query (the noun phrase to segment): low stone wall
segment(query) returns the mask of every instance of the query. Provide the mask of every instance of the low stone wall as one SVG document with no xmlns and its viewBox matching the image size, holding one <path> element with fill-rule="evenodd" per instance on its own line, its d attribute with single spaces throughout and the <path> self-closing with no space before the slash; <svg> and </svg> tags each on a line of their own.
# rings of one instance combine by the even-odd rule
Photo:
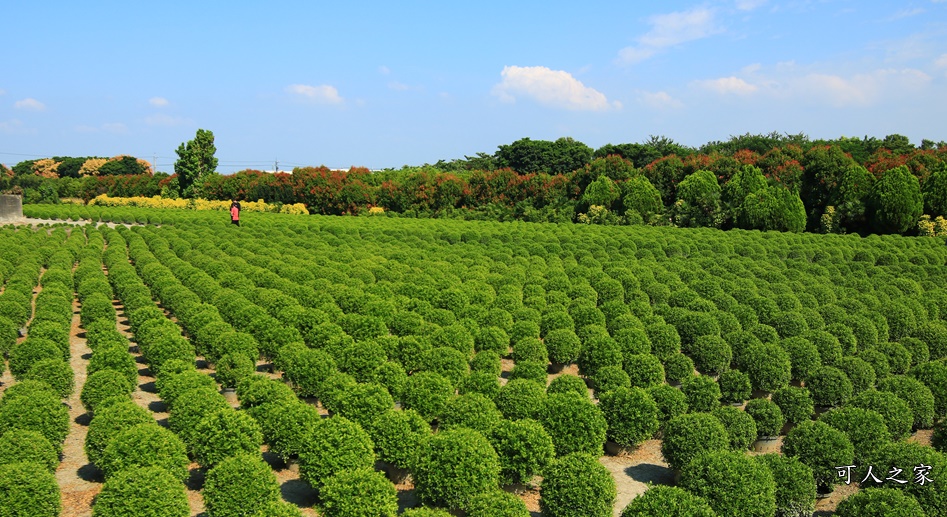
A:
<svg viewBox="0 0 947 517">
<path fill-rule="evenodd" d="M 8 222 L 19 221 L 24 219 L 22 208 L 22 197 L 18 195 L 10 195 L 0 194 L 0 222 Z"/>
</svg>

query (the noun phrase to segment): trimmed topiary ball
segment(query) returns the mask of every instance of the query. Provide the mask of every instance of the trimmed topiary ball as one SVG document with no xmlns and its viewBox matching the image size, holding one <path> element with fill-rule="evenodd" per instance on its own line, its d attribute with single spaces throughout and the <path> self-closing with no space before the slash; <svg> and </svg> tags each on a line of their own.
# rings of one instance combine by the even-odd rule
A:
<svg viewBox="0 0 947 517">
<path fill-rule="evenodd" d="M 417 460 L 412 469 L 417 495 L 420 501 L 424 503 L 452 508 L 465 508 L 481 494 L 497 488 L 499 481 L 500 464 L 497 454 L 486 438 L 478 432 L 463 427 L 435 434 L 428 438 L 419 450 Z"/>
<path fill-rule="evenodd" d="M 775 483 L 776 507 L 776 514 L 782 516 L 795 516 L 810 515 L 814 512 L 817 493 L 817 489 L 812 470 L 796 458 L 773 453 L 759 456 L 756 459 L 766 466 L 772 474 Z"/>
<path fill-rule="evenodd" d="M 932 448 L 913 442 L 889 442 L 880 452 L 873 469 L 878 477 L 884 479 L 882 473 L 908 483 L 885 482 L 884 486 L 901 489 L 915 498 L 927 515 L 942 515 L 947 509 L 947 492 L 936 480 L 947 475 L 947 457 Z M 915 472 L 914 468 L 922 465 L 932 467 L 928 470 L 922 468 Z M 891 471 L 893 466 L 904 470 L 901 472 Z M 927 479 L 922 479 L 917 475 L 923 473 Z"/>
<path fill-rule="evenodd" d="M 836 361 L 835 366 L 845 374 L 851 382 L 853 389 L 853 395 L 874 387 L 876 380 L 875 371 L 869 363 L 859 357 L 849 356 L 845 356 Z"/>
<path fill-rule="evenodd" d="M 502 386 L 494 401 L 497 407 L 506 419 L 537 418 L 542 411 L 546 399 L 546 395 L 544 386 L 534 381 L 525 379 L 514 379 Z"/>
<path fill-rule="evenodd" d="M 239 517 L 247 515 L 249 511 L 277 502 L 281 499 L 280 488 L 275 475 L 269 465 L 260 458 L 259 454 L 234 456 L 225 460 L 207 472 L 202 492 L 206 509 L 209 516 L 218 517 Z"/>
<path fill-rule="evenodd" d="M 46 468 L 54 473 L 59 464 L 59 455 L 51 443 L 42 435 L 35 431 L 20 429 L 12 429 L 0 435 L 0 465 L 4 465 L 16 463 L 35 463 Z"/>
<path fill-rule="evenodd" d="M 170 413 L 168 419 L 168 426 L 173 431 L 188 445 L 194 444 L 197 424 L 208 414 L 215 412 L 217 410 L 231 408 L 225 397 L 216 390 L 206 387 L 201 387 L 188 390 L 177 397 L 174 408 Z"/>
<path fill-rule="evenodd" d="M 853 386 L 847 375 L 837 367 L 823 366 L 814 371 L 806 383 L 807 387 L 812 394 L 814 403 L 818 406 L 827 407 L 834 407 L 844 405 L 853 395 Z"/>
<path fill-rule="evenodd" d="M 814 412 L 814 404 L 811 393 L 808 389 L 793 386 L 789 386 L 776 391 L 772 395 L 772 400 L 779 408 L 787 421 L 795 424 L 809 420 Z"/>
<path fill-rule="evenodd" d="M 245 453 L 250 454 L 258 452 L 263 442 L 263 438 L 260 426 L 251 416 L 244 412 L 231 409 L 221 409 L 206 416 L 198 423 L 195 429 L 194 440 L 190 448 L 194 458 L 202 467 L 209 468 L 230 457 Z"/>
<path fill-rule="evenodd" d="M 817 486 L 821 489 L 826 489 L 840 482 L 836 467 L 853 464 L 854 458 L 854 452 L 852 444 L 844 433 L 823 422 L 814 421 L 800 423 L 788 433 L 783 442 L 782 453 L 787 456 L 797 458 L 803 463 L 812 469 Z"/>
<path fill-rule="evenodd" d="M 80 400 L 87 411 L 94 413 L 96 407 L 102 400 L 116 396 L 128 396 L 134 391 L 134 387 L 128 384 L 127 377 L 119 372 L 109 369 L 103 369 L 89 376 L 86 380 L 80 395 Z"/>
<path fill-rule="evenodd" d="M 489 374 L 495 377 L 499 377 L 502 371 L 502 365 L 501 358 L 496 352 L 487 350 L 478 352 L 470 362 L 471 373 L 481 372 Z"/>
<path fill-rule="evenodd" d="M 310 435 L 320 422 L 322 418 L 317 409 L 310 405 L 296 400 L 267 403 L 256 407 L 248 411 L 259 423 L 264 441 L 269 445 L 269 451 L 279 456 L 285 461 L 298 455 L 308 441 Z"/>
<path fill-rule="evenodd" d="M 853 446 L 855 463 L 859 465 L 866 465 L 875 459 L 878 452 L 888 441 L 888 434 L 886 425 L 881 415 L 874 411 L 855 407 L 844 407 L 830 410 L 819 417 L 819 421 L 824 422 L 846 434 Z"/>
<path fill-rule="evenodd" d="M 723 451 L 710 451 L 698 455 L 681 470 L 680 486 L 703 498 L 719 515 L 732 515 L 766 517 L 774 515 L 776 508 L 776 487 L 772 474 L 768 468 L 753 458 L 739 452 Z"/>
<path fill-rule="evenodd" d="M 566 364 L 574 362 L 578 359 L 581 349 L 581 341 L 576 334 L 574 330 L 570 329 L 558 329 L 550 331 L 544 338 L 544 343 L 546 347 L 550 361 L 555 364 Z"/>
<path fill-rule="evenodd" d="M 665 424 L 664 437 L 662 444 L 662 453 L 670 466 L 676 470 L 680 470 L 699 454 L 709 451 L 721 451 L 730 449 L 729 436 L 721 421 L 708 413 L 690 413 L 675 417 Z"/>
<path fill-rule="evenodd" d="M 883 417 L 890 439 L 895 441 L 907 436 L 910 432 L 914 421 L 913 413 L 907 403 L 892 393 L 873 390 L 867 390 L 857 395 L 849 402 L 849 406 L 876 411 Z"/>
<path fill-rule="evenodd" d="M 60 489 L 57 483 L 55 476 L 42 465 L 30 462 L 0 465 L 0 512 L 5 516 L 17 517 L 21 516 L 40 517 L 59 517 L 61 510 L 61 502 Z"/>
<path fill-rule="evenodd" d="M 686 413 L 688 410 L 687 400 L 682 391 L 671 386 L 664 384 L 657 386 L 652 386 L 646 390 L 656 403 L 659 424 L 663 427 L 666 422 L 675 417 Z"/>
<path fill-rule="evenodd" d="M 56 395 L 44 390 L 45 383 L 38 383 L 34 391 L 23 391 L 18 394 L 13 389 L 16 385 L 9 388 L 0 401 L 0 435 L 15 429 L 34 431 L 46 438 L 53 445 L 58 455 L 62 450 L 62 445 L 69 431 L 70 419 L 68 409 L 61 402 Z"/>
<path fill-rule="evenodd" d="M 156 422 L 151 412 L 128 399 L 101 408 L 95 415 L 89 425 L 84 445 L 87 458 L 92 463 L 98 465 L 105 449 L 112 439 L 125 430 L 139 424 L 146 424 Z"/>
<path fill-rule="evenodd" d="M 242 353 L 229 353 L 223 355 L 217 362 L 215 370 L 215 379 L 223 388 L 235 388 L 239 382 L 255 373 L 256 369 L 256 364 L 250 357 Z"/>
<path fill-rule="evenodd" d="M 601 409 L 586 397 L 570 394 L 559 394 L 549 396 L 546 400 L 539 420 L 552 438 L 558 456 L 581 452 L 597 456 L 601 456 L 608 426 Z"/>
<path fill-rule="evenodd" d="M 100 370 L 106 369 L 110 369 L 124 374 L 131 385 L 135 387 L 138 383 L 138 367 L 133 357 L 128 350 L 128 343 L 126 339 L 123 344 L 106 344 L 101 346 L 94 351 L 87 368 L 87 375 L 91 375 Z"/>
<path fill-rule="evenodd" d="M 822 365 L 822 360 L 818 348 L 807 339 L 803 337 L 792 337 L 780 340 L 780 346 L 789 354 L 791 365 L 792 378 L 796 380 L 806 380 L 815 369 Z"/>
<path fill-rule="evenodd" d="M 756 422 L 751 415 L 737 408 L 729 406 L 722 406 L 713 410 L 711 414 L 721 422 L 728 433 L 731 450 L 738 451 L 746 451 L 757 438 L 758 433 Z"/>
<path fill-rule="evenodd" d="M 184 444 L 179 437 L 172 432 L 154 423 L 146 423 L 133 426 L 116 435 L 108 444 L 103 452 L 97 465 L 107 479 L 120 471 L 133 467 L 157 466 L 165 469 L 181 482 L 185 481 L 189 474 L 189 461 Z"/>
<path fill-rule="evenodd" d="M 407 409 L 415 409 L 430 422 L 435 420 L 444 410 L 448 401 L 454 395 L 454 388 L 451 382 L 440 374 L 422 371 L 408 377 L 402 399 L 403 406 Z"/>
<path fill-rule="evenodd" d="M 649 354 L 633 354 L 629 355 L 625 355 L 624 370 L 628 375 L 632 387 L 646 388 L 664 383 L 665 379 L 665 372 L 664 367 L 656 356 Z"/>
<path fill-rule="evenodd" d="M 314 428 L 307 443 L 303 443 L 303 449 L 299 455 L 299 470 L 301 478 L 315 488 L 319 489 L 326 480 L 333 475 L 344 470 L 363 467 L 372 468 L 375 461 L 374 446 L 370 437 L 358 424 L 338 415 L 324 420 Z"/>
<path fill-rule="evenodd" d="M 478 431 L 485 435 L 501 420 L 502 416 L 493 401 L 478 393 L 472 393 L 455 397 L 448 402 L 439 420 L 439 428 L 446 430 L 460 427 L 464 427 Z"/>
<path fill-rule="evenodd" d="M 721 392 L 719 386 L 715 380 L 711 377 L 703 375 L 697 375 L 686 378 L 682 384 L 681 389 L 687 398 L 688 405 L 692 411 L 709 412 L 720 405 Z"/>
<path fill-rule="evenodd" d="M 621 446 L 626 447 L 634 446 L 652 437 L 658 430 L 659 426 L 657 405 L 648 393 L 643 388 L 618 388 L 600 396 L 599 407 L 607 423 L 606 437 Z"/>
<path fill-rule="evenodd" d="M 672 486 L 658 485 L 652 485 L 642 494 L 634 498 L 622 511 L 621 517 L 713 517 L 717 515 L 704 499 L 684 489 Z"/>
<path fill-rule="evenodd" d="M 785 422 L 785 418 L 778 405 L 768 399 L 753 399 L 748 401 L 745 407 L 745 411 L 756 421 L 758 436 L 766 438 L 778 436 Z"/>
<path fill-rule="evenodd" d="M 720 374 L 717 380 L 721 393 L 721 401 L 725 403 L 741 403 L 748 399 L 752 396 L 752 386 L 748 375 L 739 370 L 732 370 L 727 370 Z"/>
<path fill-rule="evenodd" d="M 563 393 L 573 393 L 585 396 L 588 396 L 588 389 L 584 380 L 576 375 L 568 374 L 563 374 L 553 379 L 550 383 L 546 390 L 547 395 Z"/>
<path fill-rule="evenodd" d="M 596 396 L 620 388 L 627 388 L 631 387 L 630 377 L 620 366 L 614 365 L 602 367 L 595 375 L 590 377 L 591 382 L 596 391 Z"/>
<path fill-rule="evenodd" d="M 731 349 L 729 345 L 723 338 L 718 335 L 703 335 L 696 338 L 694 342 L 684 348 L 684 353 L 691 357 L 694 362 L 696 369 L 700 372 L 707 375 L 717 375 L 729 368 L 733 357 Z"/>
<path fill-rule="evenodd" d="M 681 353 L 676 353 L 665 359 L 663 364 L 667 381 L 673 383 L 682 383 L 686 380 L 695 375 L 695 369 L 693 361 L 687 356 Z"/>
<path fill-rule="evenodd" d="M 191 514 L 185 485 L 166 470 L 156 466 L 148 467 L 133 467 L 117 473 L 106 481 L 100 493 L 96 496 L 92 510 L 93 517 L 127 517 L 143 515 L 158 517 L 186 517 Z"/>
<path fill-rule="evenodd" d="M 500 490 L 494 490 L 482 494 L 467 507 L 466 512 L 467 517 L 529 517 L 530 513 L 522 500 L 514 494 Z"/>
<path fill-rule="evenodd" d="M 836 510 L 835 515 L 839 517 L 871 517 L 881 515 L 903 517 L 923 517 L 927 515 L 922 509 L 916 499 L 900 490 L 888 488 L 865 488 L 841 501 Z"/>
<path fill-rule="evenodd" d="M 906 402 L 913 412 L 914 418 L 913 428 L 918 429 L 928 429 L 933 425 L 935 410 L 935 401 L 931 390 L 915 378 L 901 375 L 892 375 L 880 382 L 877 388 L 881 391 L 893 393 Z"/>
<path fill-rule="evenodd" d="M 770 392 L 770 393 L 788 385 L 791 378 L 791 361 L 787 352 L 776 343 L 766 343 L 749 347 L 744 358 L 742 359 L 741 370 L 748 374 L 754 389 Z"/>
<path fill-rule="evenodd" d="M 320 491 L 320 497 L 325 517 L 393 517 L 397 514 L 398 506 L 397 492 L 394 485 L 381 473 L 368 468 L 360 468 L 338 472 L 326 480 Z"/>
<path fill-rule="evenodd" d="M 540 504 L 542 515 L 550 517 L 607 517 L 611 515 L 617 492 L 614 480 L 608 470 L 598 462 L 595 456 L 577 453 L 567 455 L 554 462 L 544 473 L 544 477 L 540 490 Z"/>
<path fill-rule="evenodd" d="M 27 338 L 27 339 L 13 346 L 9 353 L 9 365 L 10 373 L 18 380 L 22 380 L 27 373 L 36 363 L 46 359 L 63 359 L 62 353 L 59 347 L 53 342 L 45 339 L 37 338 Z"/>
<path fill-rule="evenodd" d="M 366 429 L 377 416 L 394 407 L 394 400 L 383 385 L 374 383 L 357 384 L 336 397 L 335 410 L 339 416 L 343 416 L 357 423 Z"/>
<path fill-rule="evenodd" d="M 402 469 L 408 468 L 419 448 L 426 438 L 431 435 L 430 425 L 414 410 L 399 410 L 391 409 L 378 417 L 367 430 L 373 442 L 379 459 Z"/>
<path fill-rule="evenodd" d="M 526 379 L 534 381 L 545 386 L 547 378 L 547 363 L 543 363 L 528 361 L 520 361 L 515 363 L 509 377 L 510 380 L 519 379 Z"/>
<path fill-rule="evenodd" d="M 50 385 L 57 393 L 62 398 L 67 398 L 74 392 L 75 386 L 75 375 L 70 365 L 64 360 L 57 358 L 39 360 L 31 366 L 27 373 L 22 376 L 22 380 L 35 380 L 44 382 Z"/>
<path fill-rule="evenodd" d="M 241 381 L 237 386 L 236 393 L 242 409 L 251 409 L 262 404 L 274 402 L 294 402 L 298 400 L 292 389 L 288 387 L 285 383 L 259 374 L 256 374 Z"/>
<path fill-rule="evenodd" d="M 500 478 L 502 484 L 523 483 L 528 482 L 534 475 L 540 473 L 555 458 L 555 450 L 552 439 L 540 423 L 532 419 L 510 420 L 503 419 L 491 431 L 488 438 L 498 455 L 501 469 Z"/>
</svg>

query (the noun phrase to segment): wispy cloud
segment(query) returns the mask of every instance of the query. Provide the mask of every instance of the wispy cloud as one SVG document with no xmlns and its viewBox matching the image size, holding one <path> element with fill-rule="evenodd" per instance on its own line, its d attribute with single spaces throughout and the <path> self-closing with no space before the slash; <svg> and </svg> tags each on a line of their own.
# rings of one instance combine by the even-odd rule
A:
<svg viewBox="0 0 947 517">
<path fill-rule="evenodd" d="M 738 0 L 734 3 L 737 9 L 743 11 L 751 11 L 756 9 L 767 3 L 767 0 Z"/>
<path fill-rule="evenodd" d="M 889 17 L 888 20 L 891 21 L 907 18 L 919 15 L 925 13 L 926 9 L 918 7 L 908 9 L 902 9 L 898 11 Z"/>
<path fill-rule="evenodd" d="M 384 65 L 382 65 L 378 67 L 378 72 L 382 75 L 389 75 L 391 71 L 390 68 Z"/>
<path fill-rule="evenodd" d="M 18 109 L 34 111 L 44 111 L 46 108 L 45 104 L 33 98 L 24 98 L 26 99 L 19 100 L 14 103 L 14 108 Z"/>
<path fill-rule="evenodd" d="M 161 97 L 151 97 L 148 102 L 153 106 L 158 107 L 164 107 L 170 105 L 169 101 L 165 98 Z"/>
<path fill-rule="evenodd" d="M 294 84 L 286 88 L 287 92 L 311 101 L 323 104 L 341 104 L 345 101 L 339 94 L 338 90 L 334 87 L 330 85 L 320 85 L 316 86 L 301 84 Z"/>
<path fill-rule="evenodd" d="M 743 79 L 733 76 L 707 80 L 700 80 L 693 82 L 697 87 L 715 92 L 719 94 L 726 95 L 730 94 L 737 95 L 746 95 L 754 93 L 758 90 L 757 86 L 749 83 Z"/>
<path fill-rule="evenodd" d="M 648 108 L 658 110 L 679 109 L 684 107 L 684 103 L 663 91 L 654 92 L 640 91 L 637 98 L 638 103 Z"/>
<path fill-rule="evenodd" d="M 652 16 L 649 20 L 650 30 L 637 38 L 637 45 L 627 47 L 619 51 L 619 61 L 625 64 L 635 64 L 651 57 L 664 49 L 717 34 L 723 31 L 716 21 L 714 10 L 704 7 L 699 7 L 690 10 Z"/>
<path fill-rule="evenodd" d="M 502 81 L 493 87 L 492 93 L 505 102 L 514 102 L 519 97 L 527 97 L 547 106 L 577 111 L 602 111 L 622 108 L 618 101 L 611 102 L 600 92 L 585 85 L 567 72 L 540 66 L 531 67 L 505 66 L 501 73 Z"/>
<path fill-rule="evenodd" d="M 947 53 L 941 55 L 936 59 L 934 63 L 935 67 L 940 68 L 947 68 Z"/>
<path fill-rule="evenodd" d="M 388 88 L 392 90 L 399 91 L 406 91 L 412 89 L 409 85 L 396 81 L 392 81 L 388 83 Z"/>
</svg>

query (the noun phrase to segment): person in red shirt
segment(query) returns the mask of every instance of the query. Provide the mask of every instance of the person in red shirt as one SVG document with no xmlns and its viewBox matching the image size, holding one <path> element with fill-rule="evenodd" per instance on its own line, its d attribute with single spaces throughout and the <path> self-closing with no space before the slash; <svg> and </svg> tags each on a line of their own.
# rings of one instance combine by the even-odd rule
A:
<svg viewBox="0 0 947 517">
<path fill-rule="evenodd" d="M 230 212 L 231 216 L 232 224 L 239 226 L 239 216 L 241 208 L 240 203 L 233 199 L 230 208 Z"/>
</svg>

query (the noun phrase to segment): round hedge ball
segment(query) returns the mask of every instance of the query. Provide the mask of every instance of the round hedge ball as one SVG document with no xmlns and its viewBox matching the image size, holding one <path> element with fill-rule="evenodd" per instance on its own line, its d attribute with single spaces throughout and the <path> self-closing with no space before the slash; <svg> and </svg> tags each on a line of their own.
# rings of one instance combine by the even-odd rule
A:
<svg viewBox="0 0 947 517">
<path fill-rule="evenodd" d="M 546 469 L 540 489 L 540 507 L 543 515 L 549 517 L 607 517 L 612 515 L 612 509 L 617 493 L 615 482 L 608 470 L 598 462 L 595 456 L 579 453 L 563 456 Z"/>
<path fill-rule="evenodd" d="M 730 406 L 722 406 L 713 410 L 711 414 L 721 422 L 727 431 L 729 438 L 731 450 L 738 451 L 746 451 L 757 438 L 758 433 L 756 422 L 751 415 L 737 408 Z"/>
<path fill-rule="evenodd" d="M 96 372 L 87 378 L 80 394 L 80 400 L 87 411 L 94 413 L 95 409 L 99 402 L 107 398 L 115 396 L 128 396 L 134 391 L 134 387 L 129 384 L 126 376 L 119 372 L 109 369 L 104 369 Z"/>
<path fill-rule="evenodd" d="M 12 429 L 0 435 L 0 465 L 26 462 L 39 464 L 47 468 L 50 472 L 54 472 L 59 464 L 59 456 L 52 444 L 41 434 L 34 431 L 19 429 Z"/>
<path fill-rule="evenodd" d="M 682 383 L 681 389 L 687 398 L 688 404 L 692 411 L 697 411 L 708 412 L 719 406 L 721 397 L 720 387 L 713 378 L 705 375 L 696 375 L 688 378 Z"/>
<path fill-rule="evenodd" d="M 688 406 L 686 397 L 681 390 L 665 384 L 657 386 L 652 386 L 646 390 L 655 402 L 658 410 L 657 415 L 661 428 L 666 422 L 675 417 L 683 414 L 688 411 Z"/>
<path fill-rule="evenodd" d="M 746 404 L 745 409 L 746 413 L 752 417 L 756 423 L 758 433 L 760 437 L 773 437 L 778 436 L 785 423 L 785 418 L 778 405 L 768 399 L 757 398 L 751 400 Z"/>
<path fill-rule="evenodd" d="M 675 353 L 666 358 L 663 364 L 667 381 L 673 383 L 681 383 L 695 375 L 695 369 L 694 364 L 691 358 L 681 353 Z"/>
<path fill-rule="evenodd" d="M 31 366 L 27 373 L 22 376 L 23 381 L 30 379 L 45 382 L 51 386 L 61 398 L 67 398 L 74 392 L 75 386 L 75 375 L 73 370 L 67 362 L 60 358 L 51 358 L 38 361 Z"/>
<path fill-rule="evenodd" d="M 106 479 L 123 470 L 132 467 L 158 466 L 165 469 L 181 482 L 187 479 L 189 472 L 188 467 L 190 463 L 185 446 L 179 437 L 172 432 L 154 423 L 146 423 L 133 426 L 123 431 L 112 439 L 103 452 L 97 465 L 105 475 Z"/>
<path fill-rule="evenodd" d="M 624 365 L 624 370 L 628 374 L 631 387 L 637 387 L 646 388 L 657 385 L 663 384 L 665 380 L 665 372 L 664 367 L 656 356 L 649 354 L 631 354 L 625 356 Z"/>
<path fill-rule="evenodd" d="M 901 490 L 890 488 L 863 488 L 862 490 L 841 501 L 838 505 L 835 513 L 836 517 L 871 517 L 881 515 L 903 517 L 923 517 L 927 515 L 915 498 Z"/>
<path fill-rule="evenodd" d="M 529 517 L 530 513 L 522 499 L 511 493 L 500 490 L 492 490 L 481 495 L 471 503 L 466 509 L 466 517 Z"/>
<path fill-rule="evenodd" d="M 680 470 L 695 457 L 704 452 L 728 450 L 730 446 L 729 436 L 721 421 L 708 413 L 689 413 L 673 418 L 665 424 L 664 437 L 662 444 L 662 453 L 670 466 L 676 470 Z"/>
<path fill-rule="evenodd" d="M 525 379 L 513 379 L 502 386 L 494 401 L 497 407 L 506 419 L 537 418 L 541 412 L 546 399 L 546 395 L 544 386 L 534 381 Z"/>
<path fill-rule="evenodd" d="M 448 401 L 453 396 L 454 387 L 450 380 L 437 373 L 422 371 L 409 376 L 407 380 L 402 398 L 403 406 L 408 409 L 415 409 L 430 422 L 435 420 L 444 410 Z"/>
<path fill-rule="evenodd" d="M 105 482 L 93 505 L 92 517 L 130 517 L 144 515 L 159 517 L 186 517 L 191 514 L 185 485 L 163 468 L 155 466 L 133 467 L 116 474 Z"/>
<path fill-rule="evenodd" d="M 552 438 L 558 456 L 581 452 L 597 456 L 601 455 L 606 436 L 608 425 L 600 408 L 587 398 L 573 394 L 558 394 L 547 397 L 541 413 L 540 420 L 544 427 Z"/>
<path fill-rule="evenodd" d="M 648 392 L 641 388 L 626 388 L 622 387 L 603 394 L 599 397 L 600 401 L 599 406 L 608 425 L 606 434 L 607 438 L 624 447 L 634 446 L 652 437 L 659 430 L 658 411 L 657 406 Z"/>
<path fill-rule="evenodd" d="M 179 396 L 190 389 L 199 388 L 205 388 L 217 391 L 217 384 L 211 376 L 194 370 L 186 370 L 182 372 L 176 373 L 163 372 L 156 382 L 158 393 L 170 411 L 173 411 L 175 402 Z"/>
<path fill-rule="evenodd" d="M 241 455 L 228 458 L 207 472 L 202 493 L 207 514 L 216 517 L 241 517 L 247 515 L 248 511 L 278 502 L 281 498 L 280 486 L 272 469 L 258 454 Z"/>
<path fill-rule="evenodd" d="M 497 488 L 499 481 L 500 464 L 497 454 L 486 438 L 477 431 L 462 428 L 437 433 L 428 438 L 420 449 L 416 463 L 412 468 L 417 496 L 422 503 L 451 508 L 464 508 L 477 498 L 480 494 Z"/>
<path fill-rule="evenodd" d="M 717 381 L 721 392 L 721 401 L 727 403 L 741 403 L 748 399 L 752 396 L 752 387 L 749 376 L 745 373 L 739 370 L 729 369 L 720 374 Z"/>
<path fill-rule="evenodd" d="M 503 484 L 523 483 L 527 482 L 535 475 L 541 472 L 555 458 L 555 450 L 552 439 L 540 423 L 532 419 L 510 420 L 503 419 L 495 426 L 487 437 L 498 455 L 501 469 L 500 474 L 500 479 Z"/>
<path fill-rule="evenodd" d="M 883 417 L 891 440 L 898 440 L 909 435 L 915 418 L 908 404 L 893 393 L 874 390 L 867 390 L 853 397 L 849 403 L 850 406 L 876 411 Z"/>
<path fill-rule="evenodd" d="M 34 364 L 44 359 L 63 359 L 63 355 L 58 345 L 49 340 L 40 338 L 27 338 L 27 339 L 13 346 L 9 353 L 9 366 L 10 372 L 16 380 L 21 380 L 24 376 Z"/>
<path fill-rule="evenodd" d="M 155 422 L 154 414 L 129 399 L 125 399 L 105 407 L 101 407 L 89 424 L 84 446 L 87 457 L 90 462 L 97 465 L 101 460 L 101 456 L 107 446 L 112 439 L 123 431 L 136 425 Z"/>
<path fill-rule="evenodd" d="M 4 397 L 0 401 L 0 434 L 15 429 L 31 430 L 39 433 L 50 442 L 59 454 L 62 450 L 62 445 L 69 431 L 70 422 L 69 411 L 56 395 L 41 389 L 31 392 L 11 393 L 15 385 L 8 389 Z M 39 386 L 46 386 L 44 382 Z"/>
<path fill-rule="evenodd" d="M 774 515 L 776 508 L 776 487 L 771 471 L 754 458 L 740 452 L 724 451 L 710 451 L 698 455 L 681 470 L 680 486 L 701 497 L 720 515 L 736 515 L 754 517 L 768 517 Z"/>
<path fill-rule="evenodd" d="M 600 368 L 595 375 L 589 377 L 595 390 L 596 396 L 620 388 L 630 388 L 631 384 L 630 377 L 620 365 L 611 365 Z"/>
<path fill-rule="evenodd" d="M 357 423 L 365 429 L 378 416 L 394 406 L 394 400 L 385 387 L 376 383 L 360 383 L 345 390 L 341 396 L 336 397 L 335 409 L 338 415 L 343 416 Z"/>
<path fill-rule="evenodd" d="M 390 409 L 375 419 L 371 426 L 367 429 L 380 459 L 399 468 L 408 468 L 419 448 L 426 438 L 431 435 L 431 427 L 419 413 L 411 409 L 401 410 Z"/>
<path fill-rule="evenodd" d="M 810 515 L 814 512 L 817 493 L 817 487 L 811 469 L 796 458 L 773 453 L 757 456 L 757 460 L 764 464 L 772 473 L 776 489 L 776 501 L 777 515 Z"/>
<path fill-rule="evenodd" d="M 191 453 L 197 463 L 206 468 L 212 467 L 227 458 L 244 453 L 251 454 L 259 451 L 264 440 L 258 422 L 245 412 L 227 408 L 218 410 L 205 416 L 197 425 L 195 429 L 194 441 L 191 445 Z"/>
<path fill-rule="evenodd" d="M 573 329 L 558 329 L 550 331 L 544 338 L 544 343 L 546 347 L 550 361 L 555 364 L 567 364 L 575 362 L 578 358 L 581 350 L 581 341 L 578 337 Z"/>
<path fill-rule="evenodd" d="M 455 397 L 448 402 L 439 420 L 439 429 L 447 430 L 460 427 L 464 427 L 478 431 L 486 435 L 496 425 L 500 422 L 502 416 L 492 400 L 478 393 L 471 393 Z"/>
<path fill-rule="evenodd" d="M 814 412 L 814 403 L 812 399 L 811 393 L 808 389 L 792 386 L 779 389 L 772 394 L 772 401 L 778 406 L 786 420 L 795 424 L 809 420 Z"/>
<path fill-rule="evenodd" d="M 358 424 L 340 416 L 334 416 L 322 421 L 313 430 L 299 455 L 299 470 L 301 478 L 315 488 L 319 489 L 326 480 L 333 475 L 344 470 L 363 467 L 372 468 L 375 462 L 374 445 L 370 437 Z"/>
<path fill-rule="evenodd" d="M 678 487 L 662 485 L 652 485 L 642 494 L 634 498 L 622 511 L 621 517 L 713 517 L 717 515 L 704 499 L 688 491 Z"/>
<path fill-rule="evenodd" d="M 0 465 L 0 515 L 15 517 L 23 516 L 38 517 L 59 517 L 61 510 L 61 499 L 60 490 L 54 474 L 46 470 L 44 466 L 36 463 L 26 462 Z"/>
<path fill-rule="evenodd" d="M 846 374 L 838 368 L 828 366 L 824 366 L 815 370 L 807 381 L 807 387 L 812 394 L 815 405 L 825 407 L 834 407 L 844 405 L 853 395 L 853 385 Z"/>
<path fill-rule="evenodd" d="M 823 422 L 817 421 L 809 421 L 797 425 L 788 433 L 783 442 L 782 451 L 784 455 L 797 458 L 803 463 L 812 469 L 817 485 L 821 488 L 828 488 L 840 481 L 835 466 L 852 465 L 854 458 L 854 449 L 847 436 L 842 432 Z"/>
<path fill-rule="evenodd" d="M 253 375 L 256 370 L 256 366 L 253 360 L 247 355 L 243 353 L 229 353 L 223 355 L 217 362 L 215 372 L 216 381 L 224 388 L 235 388 L 239 382 L 245 378 Z"/>
<path fill-rule="evenodd" d="M 326 480 L 319 494 L 322 501 L 323 515 L 327 517 L 393 517 L 397 515 L 398 505 L 397 492 L 394 485 L 381 473 L 369 468 L 359 468 L 339 472 Z"/>
<path fill-rule="evenodd" d="M 576 375 L 568 374 L 563 374 L 553 379 L 550 383 L 546 390 L 547 395 L 562 393 L 573 393 L 585 396 L 588 396 L 588 389 L 584 380 Z"/>
<path fill-rule="evenodd" d="M 254 407 L 247 412 L 259 422 L 264 441 L 269 445 L 269 451 L 277 455 L 286 461 L 293 457 L 298 455 L 308 441 L 311 434 L 322 418 L 315 407 L 297 400 L 284 401 L 280 400 Z"/>
<path fill-rule="evenodd" d="M 893 393 L 906 402 L 913 412 L 914 418 L 913 428 L 918 429 L 928 429 L 933 425 L 935 412 L 935 400 L 933 394 L 929 388 L 915 378 L 902 375 L 892 375 L 878 383 L 877 390 Z"/>
</svg>

